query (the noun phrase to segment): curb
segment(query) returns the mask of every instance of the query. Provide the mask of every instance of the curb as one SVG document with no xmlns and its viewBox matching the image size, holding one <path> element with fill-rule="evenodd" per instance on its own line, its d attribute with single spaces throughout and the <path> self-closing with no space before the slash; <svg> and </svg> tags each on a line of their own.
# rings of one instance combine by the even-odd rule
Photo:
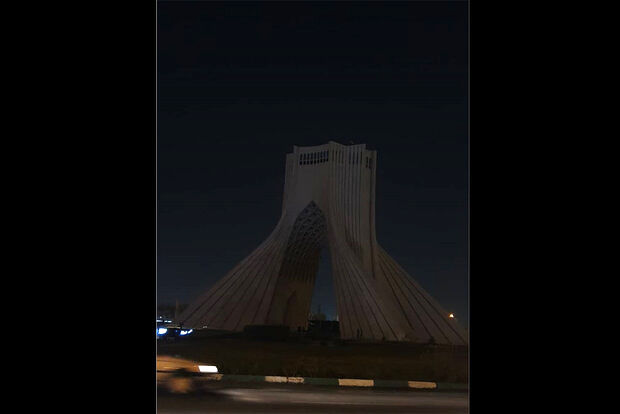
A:
<svg viewBox="0 0 620 414">
<path fill-rule="evenodd" d="M 267 376 L 242 375 L 215 374 L 205 378 L 205 380 L 244 382 L 292 383 L 297 384 L 322 385 L 346 387 L 394 388 L 405 388 L 431 390 L 441 390 L 464 391 L 468 390 L 468 384 L 446 383 L 441 383 L 425 381 L 389 380 L 325 378 L 303 377 Z"/>
</svg>

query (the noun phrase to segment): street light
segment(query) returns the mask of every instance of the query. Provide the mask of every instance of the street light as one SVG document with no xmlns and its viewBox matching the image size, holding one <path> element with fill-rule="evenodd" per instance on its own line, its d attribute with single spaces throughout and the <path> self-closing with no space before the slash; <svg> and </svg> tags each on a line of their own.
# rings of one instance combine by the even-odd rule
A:
<svg viewBox="0 0 620 414">
<path fill-rule="evenodd" d="M 454 314 L 452 313 L 450 313 L 449 316 L 450 318 L 454 318 Z"/>
</svg>

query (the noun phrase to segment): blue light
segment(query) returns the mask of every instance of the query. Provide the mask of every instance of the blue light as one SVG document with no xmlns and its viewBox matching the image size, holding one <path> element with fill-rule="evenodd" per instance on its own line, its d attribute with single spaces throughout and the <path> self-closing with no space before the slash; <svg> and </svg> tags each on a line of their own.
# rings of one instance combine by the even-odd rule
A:
<svg viewBox="0 0 620 414">
<path fill-rule="evenodd" d="M 157 334 L 160 335 L 162 335 L 166 333 L 168 329 L 166 328 L 158 328 Z"/>
</svg>

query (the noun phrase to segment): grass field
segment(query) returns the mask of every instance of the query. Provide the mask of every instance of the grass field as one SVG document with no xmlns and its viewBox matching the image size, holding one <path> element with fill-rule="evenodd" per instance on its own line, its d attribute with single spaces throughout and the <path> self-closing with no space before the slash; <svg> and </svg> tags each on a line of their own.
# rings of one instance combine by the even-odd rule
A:
<svg viewBox="0 0 620 414">
<path fill-rule="evenodd" d="M 305 343 L 298 341 L 262 341 L 236 337 L 188 338 L 169 343 L 158 341 L 158 354 L 171 355 L 217 365 L 220 373 L 227 374 L 297 376 L 309 377 L 408 380 L 421 380 L 443 382 L 466 383 L 468 379 L 468 365 L 467 348 L 420 345 L 400 343 L 343 343 L 339 341 L 330 345 L 318 342 Z"/>
</svg>

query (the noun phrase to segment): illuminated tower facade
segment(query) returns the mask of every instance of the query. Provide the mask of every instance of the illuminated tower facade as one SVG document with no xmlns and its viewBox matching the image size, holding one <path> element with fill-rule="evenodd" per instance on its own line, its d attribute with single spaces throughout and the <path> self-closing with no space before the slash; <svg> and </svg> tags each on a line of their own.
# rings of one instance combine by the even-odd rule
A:
<svg viewBox="0 0 620 414">
<path fill-rule="evenodd" d="M 203 327 L 239 331 L 247 325 L 287 325 L 293 330 L 306 327 L 322 246 L 329 247 L 341 335 L 342 339 L 368 339 L 463 345 L 468 343 L 467 334 L 449 314 L 377 243 L 375 225 L 376 151 L 367 150 L 365 144 L 344 145 L 331 141 L 324 145 L 309 147 L 295 147 L 292 153 L 286 155 L 285 182 L 281 217 L 271 234 L 248 256 L 241 261 L 213 286 L 193 301 L 179 318 L 185 326 L 198 328 Z"/>
</svg>

